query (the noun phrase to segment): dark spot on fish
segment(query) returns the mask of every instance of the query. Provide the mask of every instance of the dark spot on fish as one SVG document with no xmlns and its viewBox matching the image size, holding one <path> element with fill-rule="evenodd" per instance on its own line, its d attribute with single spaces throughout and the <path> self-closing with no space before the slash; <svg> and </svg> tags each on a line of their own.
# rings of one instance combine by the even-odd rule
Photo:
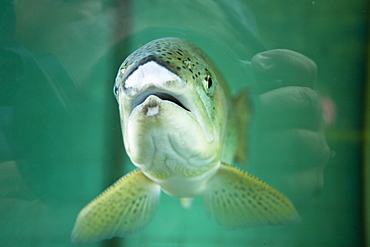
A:
<svg viewBox="0 0 370 247">
<path fill-rule="evenodd" d="M 188 70 L 192 73 L 194 72 L 190 69 Z"/>
<path fill-rule="evenodd" d="M 178 53 L 180 56 L 184 56 L 183 55 L 181 52 L 177 51 L 177 55 Z"/>
<path fill-rule="evenodd" d="M 117 95 L 118 93 L 119 88 L 120 87 L 116 86 L 114 88 L 114 94 Z"/>
<path fill-rule="evenodd" d="M 178 57 L 179 58 L 177 58 L 180 62 L 182 59 Z"/>
<path fill-rule="evenodd" d="M 176 66 L 177 70 L 181 70 L 181 67 L 178 66 L 177 68 Z"/>
</svg>

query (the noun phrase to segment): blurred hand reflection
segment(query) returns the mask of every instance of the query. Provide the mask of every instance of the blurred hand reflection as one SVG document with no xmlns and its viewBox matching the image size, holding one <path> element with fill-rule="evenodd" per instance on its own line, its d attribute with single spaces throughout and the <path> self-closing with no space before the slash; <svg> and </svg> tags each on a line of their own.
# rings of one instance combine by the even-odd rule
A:
<svg viewBox="0 0 370 247">
<path fill-rule="evenodd" d="M 17 22 L 16 29 L 16 40 L 26 46 L 33 51 L 37 53 L 49 53 L 55 56 L 65 67 L 75 80 L 79 83 L 83 82 L 90 73 L 91 68 L 115 45 L 127 35 L 126 27 L 128 26 L 127 1 L 95 0 L 81 0 L 77 1 L 55 0 L 18 0 L 16 4 L 16 16 Z M 116 33 L 116 28 L 121 31 Z"/>
<path fill-rule="evenodd" d="M 259 177 L 264 178 L 287 195 L 299 206 L 309 201 L 321 192 L 323 185 L 323 172 L 330 155 L 330 150 L 327 145 L 324 133 L 324 124 L 321 105 L 319 97 L 314 90 L 314 85 L 317 72 L 316 64 L 310 59 L 299 53 L 288 50 L 270 50 L 256 55 L 252 58 L 251 65 L 256 79 L 252 89 L 255 107 L 251 125 L 251 136 L 250 153 L 251 167 Z"/>
<path fill-rule="evenodd" d="M 93 0 L 67 1 L 59 0 L 18 0 L 8 6 L 11 17 L 15 13 L 14 19 L 8 20 L 16 26 L 4 43 L 0 43 L 0 91 L 4 93 L 0 95 L 0 175 L 0 217 L 6 229 L 3 233 L 9 241 L 18 241 L 17 236 L 31 237 L 41 234 L 53 236 L 60 235 L 69 243 L 69 233 L 80 198 L 91 198 L 89 188 L 82 186 L 87 178 L 96 177 L 100 178 L 99 169 L 102 165 L 103 148 L 104 142 L 96 140 L 102 139 L 103 120 L 106 116 L 106 93 L 113 100 L 111 93 L 111 78 L 107 67 L 112 64 L 105 61 L 101 64 L 100 60 L 106 58 L 113 47 L 127 35 L 128 18 L 127 1 Z M 41 241 L 53 241 L 50 237 Z M 94 78 L 95 73 L 100 78 Z M 118 26 L 120 31 L 116 33 Z"/>
</svg>

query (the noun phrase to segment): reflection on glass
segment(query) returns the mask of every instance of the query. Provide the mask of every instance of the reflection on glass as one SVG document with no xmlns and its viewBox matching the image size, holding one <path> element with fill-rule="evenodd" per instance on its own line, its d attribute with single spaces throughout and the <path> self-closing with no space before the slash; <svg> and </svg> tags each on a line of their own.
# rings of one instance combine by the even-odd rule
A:
<svg viewBox="0 0 370 247">
<path fill-rule="evenodd" d="M 111 120 L 106 113 L 110 106 L 111 88 L 110 67 L 115 56 L 111 51 L 116 44 L 126 36 L 127 14 L 127 5 L 125 1 L 115 4 L 100 0 L 82 1 L 61 1 L 57 0 L 37 1 L 24 1 L 3 1 L 0 8 L 5 12 L 1 16 L 5 23 L 1 27 L 6 35 L 2 35 L 0 55 L 1 60 L 0 77 L 1 103 L 0 144 L 1 190 L 0 217 L 2 221 L 1 242 L 7 245 L 70 245 L 70 232 L 73 225 L 74 216 L 80 205 L 90 199 L 94 190 L 99 190 L 104 182 L 102 175 L 105 175 L 103 168 L 107 160 L 105 145 L 106 132 L 104 127 Z M 115 30 L 116 24 L 122 28 L 120 34 L 116 35 Z M 115 15 L 120 11 L 120 16 Z"/>
<path fill-rule="evenodd" d="M 189 209 L 182 208 L 177 199 L 162 193 L 158 210 L 146 228 L 124 238 L 98 242 L 90 245 L 127 246 L 200 245 L 204 246 L 227 245 L 311 245 L 324 246 L 331 241 L 338 245 L 362 244 L 361 236 L 356 230 L 360 224 L 358 178 L 360 167 L 360 136 L 361 106 L 358 99 L 363 87 L 361 61 L 364 42 L 361 36 L 364 17 L 359 14 L 365 9 L 365 1 L 359 1 L 345 9 L 334 5 L 341 15 L 354 17 L 347 19 L 335 18 L 335 14 L 321 14 L 334 6 L 328 1 L 300 2 L 296 4 L 246 1 L 211 0 L 181 1 L 162 0 L 148 1 L 83 0 L 79 1 L 47 0 L 6 0 L 1 3 L 0 44 L 0 202 L 1 245 L 71 245 L 70 236 L 77 212 L 100 192 L 134 167 L 124 153 L 118 108 L 111 90 L 120 63 L 132 52 L 151 40 L 169 36 L 182 38 L 199 46 L 213 61 L 225 78 L 233 95 L 247 95 L 234 109 L 247 127 L 238 129 L 239 139 L 248 141 L 238 143 L 238 159 L 232 162 L 231 154 L 226 160 L 258 177 L 286 195 L 294 204 L 303 220 L 295 225 L 253 227 L 237 231 L 225 230 L 204 214 L 202 197 L 196 197 Z M 341 37 L 344 33 L 353 33 L 356 41 Z M 256 21 L 262 30 L 258 34 Z M 282 47 L 293 49 L 274 49 Z M 347 59 L 345 63 L 338 60 Z"/>
</svg>

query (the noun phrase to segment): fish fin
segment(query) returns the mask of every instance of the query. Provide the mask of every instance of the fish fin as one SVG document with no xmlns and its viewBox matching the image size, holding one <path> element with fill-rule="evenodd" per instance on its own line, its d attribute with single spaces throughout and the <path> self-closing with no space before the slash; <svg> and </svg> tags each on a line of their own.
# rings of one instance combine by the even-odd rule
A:
<svg viewBox="0 0 370 247">
<path fill-rule="evenodd" d="M 121 237 L 128 233 L 138 230 L 146 226 L 153 217 L 156 211 L 160 195 L 160 187 L 148 179 L 141 171 L 137 169 L 123 177 L 116 182 L 95 199 L 82 209 L 78 215 L 72 233 L 72 241 L 75 243 L 86 243 L 114 237 Z"/>
<path fill-rule="evenodd" d="M 222 164 L 215 176 L 211 178 L 207 185 L 207 189 L 204 195 L 204 202 L 207 213 L 214 216 L 217 222 L 226 227 L 231 228 L 266 225 L 272 225 L 297 222 L 300 218 L 295 208 L 289 199 L 281 193 L 265 183 L 249 174 L 234 167 L 228 165 Z"/>
<path fill-rule="evenodd" d="M 186 209 L 188 209 L 192 206 L 193 198 L 182 197 L 184 198 L 180 198 L 180 202 L 182 207 Z"/>
<path fill-rule="evenodd" d="M 237 118 L 237 123 L 238 143 L 236 153 L 236 159 L 240 164 L 245 165 L 247 162 L 247 135 L 249 120 L 250 113 L 251 109 L 250 110 L 249 92 L 248 90 L 243 90 L 238 94 L 234 100 L 235 110 Z"/>
</svg>

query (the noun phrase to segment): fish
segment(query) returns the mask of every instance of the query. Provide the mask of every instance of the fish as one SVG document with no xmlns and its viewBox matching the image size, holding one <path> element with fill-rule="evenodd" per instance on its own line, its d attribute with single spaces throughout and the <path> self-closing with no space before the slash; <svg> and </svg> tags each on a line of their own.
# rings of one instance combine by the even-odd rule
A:
<svg viewBox="0 0 370 247">
<path fill-rule="evenodd" d="M 171 196 L 180 198 L 180 203 L 186 208 L 190 207 L 192 199 L 199 196 L 203 197 L 205 210 L 215 221 L 229 229 L 248 227 L 293 223 L 299 219 L 299 214 L 291 201 L 282 193 L 245 171 L 231 164 L 239 157 L 242 161 L 246 140 L 239 130 L 247 128 L 246 123 L 248 121 L 245 94 L 233 98 L 225 79 L 208 56 L 194 44 L 176 37 L 166 37 L 151 41 L 130 54 L 123 62 L 118 71 L 113 91 L 118 103 L 124 146 L 129 158 L 137 168 L 117 181 L 81 210 L 77 217 L 72 233 L 72 241 L 76 243 L 86 243 L 114 237 L 121 237 L 144 228 L 154 216 L 159 203 L 161 191 Z"/>
</svg>

